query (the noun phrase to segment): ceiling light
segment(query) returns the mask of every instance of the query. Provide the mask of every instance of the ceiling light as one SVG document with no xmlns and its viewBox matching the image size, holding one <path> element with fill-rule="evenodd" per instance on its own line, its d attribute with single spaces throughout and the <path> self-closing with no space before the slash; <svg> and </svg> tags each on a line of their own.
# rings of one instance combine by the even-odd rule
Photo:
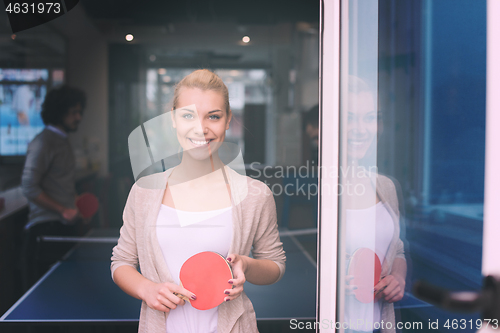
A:
<svg viewBox="0 0 500 333">
<path fill-rule="evenodd" d="M 250 41 L 250 37 L 248 36 L 244 36 L 242 39 L 243 42 L 245 43 L 249 43 Z"/>
<path fill-rule="evenodd" d="M 125 39 L 129 42 L 131 42 L 134 38 L 135 37 L 131 34 L 127 34 L 125 37 Z"/>
</svg>

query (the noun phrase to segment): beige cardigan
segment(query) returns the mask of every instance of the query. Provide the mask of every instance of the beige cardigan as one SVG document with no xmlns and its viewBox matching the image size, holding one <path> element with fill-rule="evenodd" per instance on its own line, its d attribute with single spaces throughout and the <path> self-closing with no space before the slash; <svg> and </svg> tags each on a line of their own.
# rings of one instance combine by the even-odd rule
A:
<svg viewBox="0 0 500 333">
<path fill-rule="evenodd" d="M 392 266 L 395 258 L 405 259 L 404 249 L 404 245 L 401 239 L 400 220 L 399 203 L 395 183 L 389 178 L 383 175 L 377 175 L 377 181 L 376 191 L 381 201 L 388 204 L 389 208 L 388 210 L 394 223 L 394 231 L 392 240 L 388 249 L 386 257 L 382 266 L 382 276 L 388 275 L 392 270 Z M 382 308 L 381 319 L 385 322 L 392 322 L 395 326 L 395 318 L 394 303 L 388 303 L 384 301 L 382 304 Z M 385 325 L 381 332 L 384 333 L 393 333 L 396 332 L 394 325 L 389 330 Z"/>
<path fill-rule="evenodd" d="M 142 276 L 156 283 L 173 282 L 172 278 L 163 257 L 156 235 L 156 221 L 163 197 L 167 179 L 173 169 L 167 171 L 142 178 L 134 184 L 129 194 L 123 215 L 124 223 L 120 231 L 120 237 L 117 244 L 113 250 L 111 269 L 112 277 L 115 270 L 122 265 L 128 265 L 136 268 L 139 264 Z M 228 176 L 231 190 L 233 214 L 233 237 L 229 252 L 249 256 L 251 249 L 254 259 L 268 259 L 273 261 L 278 265 L 280 272 L 279 281 L 285 272 L 285 256 L 278 232 L 275 202 L 271 190 L 262 182 L 240 175 L 226 166 L 225 169 Z M 225 302 L 218 307 L 218 332 L 245 333 L 258 332 L 256 324 L 256 317 L 252 304 L 244 292 L 241 296 L 229 302 Z M 158 333 L 166 333 L 166 323 L 167 313 L 149 308 L 146 303 L 142 302 L 139 325 L 139 332 Z"/>
</svg>

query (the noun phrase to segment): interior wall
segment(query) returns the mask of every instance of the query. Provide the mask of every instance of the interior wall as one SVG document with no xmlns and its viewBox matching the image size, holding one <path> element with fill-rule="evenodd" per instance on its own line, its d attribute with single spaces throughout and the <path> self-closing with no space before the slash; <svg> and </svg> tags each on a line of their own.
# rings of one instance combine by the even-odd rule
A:
<svg viewBox="0 0 500 333">
<path fill-rule="evenodd" d="M 90 22 L 81 6 L 76 6 L 73 10 L 52 22 L 52 27 L 67 37 L 67 48 L 66 83 L 83 89 L 87 95 L 87 104 L 82 121 L 77 132 L 70 135 L 70 140 L 73 146 L 78 168 L 99 167 L 99 172 L 101 176 L 108 174 L 108 49 L 106 40 L 101 34 Z"/>
<path fill-rule="evenodd" d="M 94 167 L 99 167 L 99 175 L 106 175 L 108 172 L 108 72 L 107 45 L 105 41 L 98 38 L 90 38 L 80 39 L 70 40 L 68 51 L 68 78 L 67 83 L 81 88 L 87 93 L 87 105 L 84 112 L 83 118 L 78 131 L 71 136 L 71 141 L 77 156 L 77 163 L 78 167 L 85 168 L 85 163 Z M 78 160 L 78 156 L 84 157 Z"/>
</svg>

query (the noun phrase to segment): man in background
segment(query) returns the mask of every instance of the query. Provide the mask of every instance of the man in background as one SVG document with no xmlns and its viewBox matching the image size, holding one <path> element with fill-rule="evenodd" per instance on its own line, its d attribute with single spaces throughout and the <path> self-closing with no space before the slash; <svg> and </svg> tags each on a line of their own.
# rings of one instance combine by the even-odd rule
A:
<svg viewBox="0 0 500 333">
<path fill-rule="evenodd" d="M 29 199 L 29 220 L 25 227 L 25 243 L 23 247 L 25 263 L 25 285 L 29 286 L 34 282 L 56 261 L 69 249 L 67 243 L 54 243 L 47 248 L 45 259 L 35 260 L 35 255 L 40 255 L 37 246 L 37 238 L 43 235 L 76 235 L 76 223 L 79 217 L 75 204 L 76 193 L 75 186 L 75 162 L 73 152 L 68 139 L 68 133 L 76 131 L 81 120 L 86 101 L 85 93 L 78 89 L 65 85 L 49 91 L 42 106 L 41 116 L 46 127 L 29 143 L 22 178 L 22 184 L 23 194 Z"/>
<path fill-rule="evenodd" d="M 318 158 L 319 136 L 319 106 L 315 105 L 305 114 L 303 120 L 304 126 L 304 130 L 307 135 L 309 139 L 310 159 L 317 167 L 318 163 Z"/>
</svg>

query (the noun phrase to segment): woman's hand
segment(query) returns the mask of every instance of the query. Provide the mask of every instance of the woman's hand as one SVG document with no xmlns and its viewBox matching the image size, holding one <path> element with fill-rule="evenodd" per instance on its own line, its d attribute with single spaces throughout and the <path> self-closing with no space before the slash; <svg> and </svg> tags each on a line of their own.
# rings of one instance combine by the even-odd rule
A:
<svg viewBox="0 0 500 333">
<path fill-rule="evenodd" d="M 354 290 L 358 289 L 357 288 L 357 286 L 350 284 L 352 280 L 355 277 L 352 275 L 346 275 L 345 280 L 346 285 L 345 286 L 345 294 L 348 295 L 354 295 Z"/>
<path fill-rule="evenodd" d="M 405 280 L 397 275 L 388 275 L 381 280 L 374 288 L 375 296 L 375 302 L 382 298 L 387 302 L 391 303 L 399 301 L 403 298 L 404 294 L 405 286 Z"/>
<path fill-rule="evenodd" d="M 185 301 L 179 297 L 174 294 L 175 293 L 184 295 L 195 301 L 196 296 L 191 292 L 178 285 L 171 283 L 155 283 L 149 281 L 145 287 L 142 291 L 140 297 L 150 308 L 164 312 L 168 312 L 174 309 L 179 305 L 184 305 Z"/>
<path fill-rule="evenodd" d="M 231 264 L 233 275 L 233 279 L 229 280 L 229 283 L 233 285 L 233 288 L 225 290 L 225 294 L 228 295 L 225 299 L 225 301 L 230 301 L 235 299 L 240 296 L 243 291 L 243 286 L 246 281 L 245 274 L 247 267 L 247 261 L 248 257 L 240 255 L 235 254 L 231 254 L 225 259 Z"/>
</svg>

